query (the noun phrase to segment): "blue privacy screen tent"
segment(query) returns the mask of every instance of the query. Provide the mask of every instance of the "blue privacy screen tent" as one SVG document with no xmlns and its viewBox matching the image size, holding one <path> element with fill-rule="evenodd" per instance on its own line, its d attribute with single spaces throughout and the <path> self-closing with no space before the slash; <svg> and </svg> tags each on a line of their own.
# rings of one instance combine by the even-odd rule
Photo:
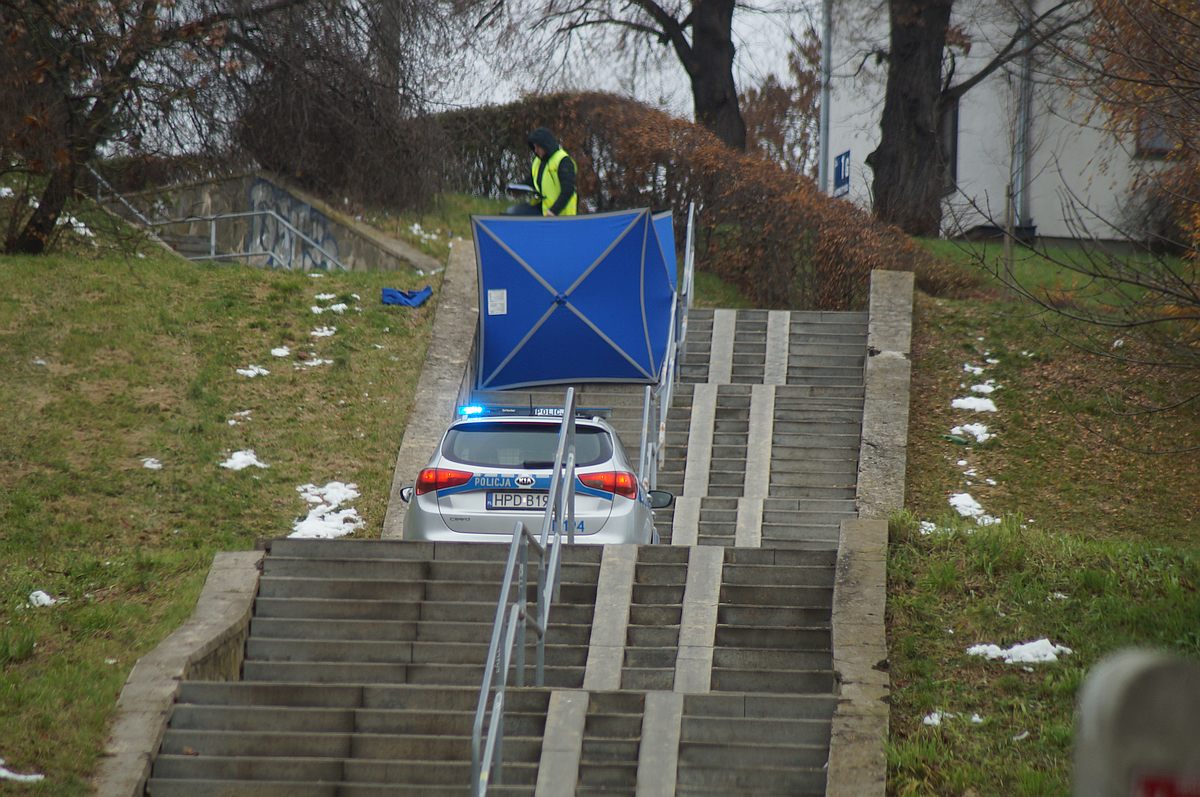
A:
<svg viewBox="0 0 1200 797">
<path fill-rule="evenodd" d="M 657 382 L 668 344 L 675 296 L 674 238 L 667 213 L 665 224 L 645 209 L 562 218 L 495 216 L 472 218 L 479 275 L 480 305 L 476 388 L 495 390 L 574 382 Z"/>
</svg>

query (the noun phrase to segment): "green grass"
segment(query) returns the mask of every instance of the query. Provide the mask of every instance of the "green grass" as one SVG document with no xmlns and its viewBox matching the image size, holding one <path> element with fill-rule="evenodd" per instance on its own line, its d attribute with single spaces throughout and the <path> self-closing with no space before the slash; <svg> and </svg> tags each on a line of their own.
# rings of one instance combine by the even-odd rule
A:
<svg viewBox="0 0 1200 797">
<path fill-rule="evenodd" d="M 448 257 L 450 241 L 457 237 L 469 240 L 471 235 L 470 215 L 497 215 L 513 202 L 503 199 L 495 199 L 462 194 L 444 194 L 438 196 L 431 208 L 420 214 L 397 214 L 385 209 L 373 209 L 363 214 L 366 222 L 407 242 L 443 262 Z"/>
<path fill-rule="evenodd" d="M 1068 795 L 1074 699 L 1089 669 L 1106 653 L 1131 645 L 1153 646 L 1200 658 L 1200 459 L 1193 454 L 1144 454 L 1141 450 L 1175 450 L 1200 444 L 1200 407 L 1131 418 L 1113 414 L 1123 400 L 1105 395 L 1114 385 L 1135 386 L 1145 396 L 1161 395 L 1187 376 L 1090 356 L 1048 332 L 1036 309 L 994 285 L 967 299 L 937 299 L 918 294 L 916 305 L 905 512 L 893 518 L 889 563 L 888 634 L 893 696 L 888 754 L 890 795 Z M 1005 647 L 1043 637 L 1075 650 L 1057 663 L 1021 668 L 965 655 L 968 646 L 990 642 Z M 997 413 L 974 413 L 950 408 L 951 401 L 988 379 L 995 380 Z M 948 505 L 948 495 L 967 491 L 1003 524 L 984 528 L 958 517 Z M 962 445 L 946 438 L 953 425 L 984 422 L 995 439 Z M 1045 270 L 1042 283 L 1070 295 L 1073 285 Z M 955 713 L 936 728 L 922 724 L 922 718 L 934 711 Z M 937 523 L 933 534 L 920 534 L 919 520 Z M 979 376 L 963 372 L 964 363 L 985 367 Z M 1045 264 L 1028 263 L 1021 268 L 1046 269 Z"/>
<path fill-rule="evenodd" d="M 380 304 L 380 287 L 417 288 L 429 280 L 410 272 L 334 273 L 319 278 L 231 265 L 191 265 L 146 248 L 144 257 L 81 241 L 64 241 L 70 251 L 39 257 L 0 257 L 0 404 L 5 410 L 0 442 L 0 755 L 15 772 L 43 772 L 47 780 L 36 787 L 0 781 L 0 794 L 83 795 L 104 740 L 106 723 L 130 667 L 190 614 L 215 551 L 253 548 L 256 539 L 284 536 L 307 510 L 296 486 L 337 480 L 357 483 L 362 497 L 353 503 L 367 524 L 357 536 L 377 536 L 382 525 L 395 457 L 428 341 L 433 302 L 416 310 Z M 230 452 L 250 448 L 271 467 L 233 472 L 217 466 Z M 332 293 L 362 312 L 313 315 L 316 293 Z M 29 608 L 26 601 L 33 590 L 43 590 L 59 600 L 53 607 Z M 297 370 L 298 352 L 310 352 L 333 363 Z M 270 369 L 270 375 L 249 379 L 234 373 L 253 363 Z M 309 331 L 324 324 L 338 327 L 333 338 L 313 338 Z M 144 469 L 142 457 L 159 458 L 162 470 Z M 288 345 L 291 355 L 276 359 L 269 350 Z"/>
<path fill-rule="evenodd" d="M 694 275 L 694 286 L 695 296 L 692 306 L 706 308 L 746 309 L 754 306 L 736 286 L 723 280 L 717 275 L 711 272 L 697 270 Z"/>
</svg>

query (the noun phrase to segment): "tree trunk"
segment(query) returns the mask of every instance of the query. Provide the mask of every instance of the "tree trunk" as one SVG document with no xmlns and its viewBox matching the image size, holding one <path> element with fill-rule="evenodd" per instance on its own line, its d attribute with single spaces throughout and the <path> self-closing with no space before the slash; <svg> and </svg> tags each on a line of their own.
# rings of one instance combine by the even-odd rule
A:
<svg viewBox="0 0 1200 797">
<path fill-rule="evenodd" d="M 77 171 L 77 163 L 73 159 L 66 163 L 56 165 L 52 172 L 33 215 L 20 232 L 5 242 L 5 252 L 9 254 L 41 254 L 45 249 L 66 203 L 73 193 Z"/>
<path fill-rule="evenodd" d="M 939 134 L 942 84 L 942 59 L 953 0 L 889 0 L 891 32 L 888 72 L 879 147 L 865 159 L 873 171 L 874 214 L 881 220 L 898 226 L 909 234 L 935 236 L 939 234 L 942 215 L 941 201 L 946 171 Z"/>
<path fill-rule="evenodd" d="M 733 65 L 735 50 L 732 39 L 732 20 L 735 4 L 734 0 L 695 0 L 691 14 L 692 42 L 690 63 L 685 62 L 691 83 L 696 121 L 711 131 L 727 144 L 739 150 L 746 149 L 746 128 L 739 108 L 737 91 L 733 76 Z"/>
</svg>

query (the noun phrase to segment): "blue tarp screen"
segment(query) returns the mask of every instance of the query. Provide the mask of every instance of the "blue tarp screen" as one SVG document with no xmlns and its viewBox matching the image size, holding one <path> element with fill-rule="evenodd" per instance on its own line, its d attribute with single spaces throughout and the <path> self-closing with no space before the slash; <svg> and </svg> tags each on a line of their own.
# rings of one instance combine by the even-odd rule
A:
<svg viewBox="0 0 1200 797">
<path fill-rule="evenodd" d="M 479 275 L 480 304 L 477 388 L 493 390 L 572 382 L 656 382 L 666 353 L 675 293 L 674 239 L 668 214 L 665 224 L 644 209 L 564 218 L 500 216 L 472 218 Z"/>
</svg>

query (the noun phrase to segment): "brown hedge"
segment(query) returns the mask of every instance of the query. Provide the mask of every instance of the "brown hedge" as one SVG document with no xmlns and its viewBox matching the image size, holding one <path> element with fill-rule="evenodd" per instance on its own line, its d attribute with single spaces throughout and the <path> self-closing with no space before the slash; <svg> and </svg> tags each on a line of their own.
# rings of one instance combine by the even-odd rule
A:
<svg viewBox="0 0 1200 797">
<path fill-rule="evenodd" d="M 468 109 L 440 115 L 437 119 L 445 139 L 443 182 L 456 189 L 497 195 L 510 180 L 527 177 L 529 162 L 524 135 L 538 125 L 552 129 L 578 164 L 580 196 L 596 211 L 634 207 L 674 210 L 680 234 L 689 202 L 694 201 L 699 212 L 697 265 L 739 286 L 752 301 L 763 307 L 805 309 L 863 308 L 871 269 L 915 270 L 927 256 L 899 231 L 881 224 L 855 205 L 823 196 L 809 178 L 798 176 L 757 155 L 734 152 L 701 127 L 624 98 L 600 93 L 537 95 L 509 105 Z"/>
</svg>

